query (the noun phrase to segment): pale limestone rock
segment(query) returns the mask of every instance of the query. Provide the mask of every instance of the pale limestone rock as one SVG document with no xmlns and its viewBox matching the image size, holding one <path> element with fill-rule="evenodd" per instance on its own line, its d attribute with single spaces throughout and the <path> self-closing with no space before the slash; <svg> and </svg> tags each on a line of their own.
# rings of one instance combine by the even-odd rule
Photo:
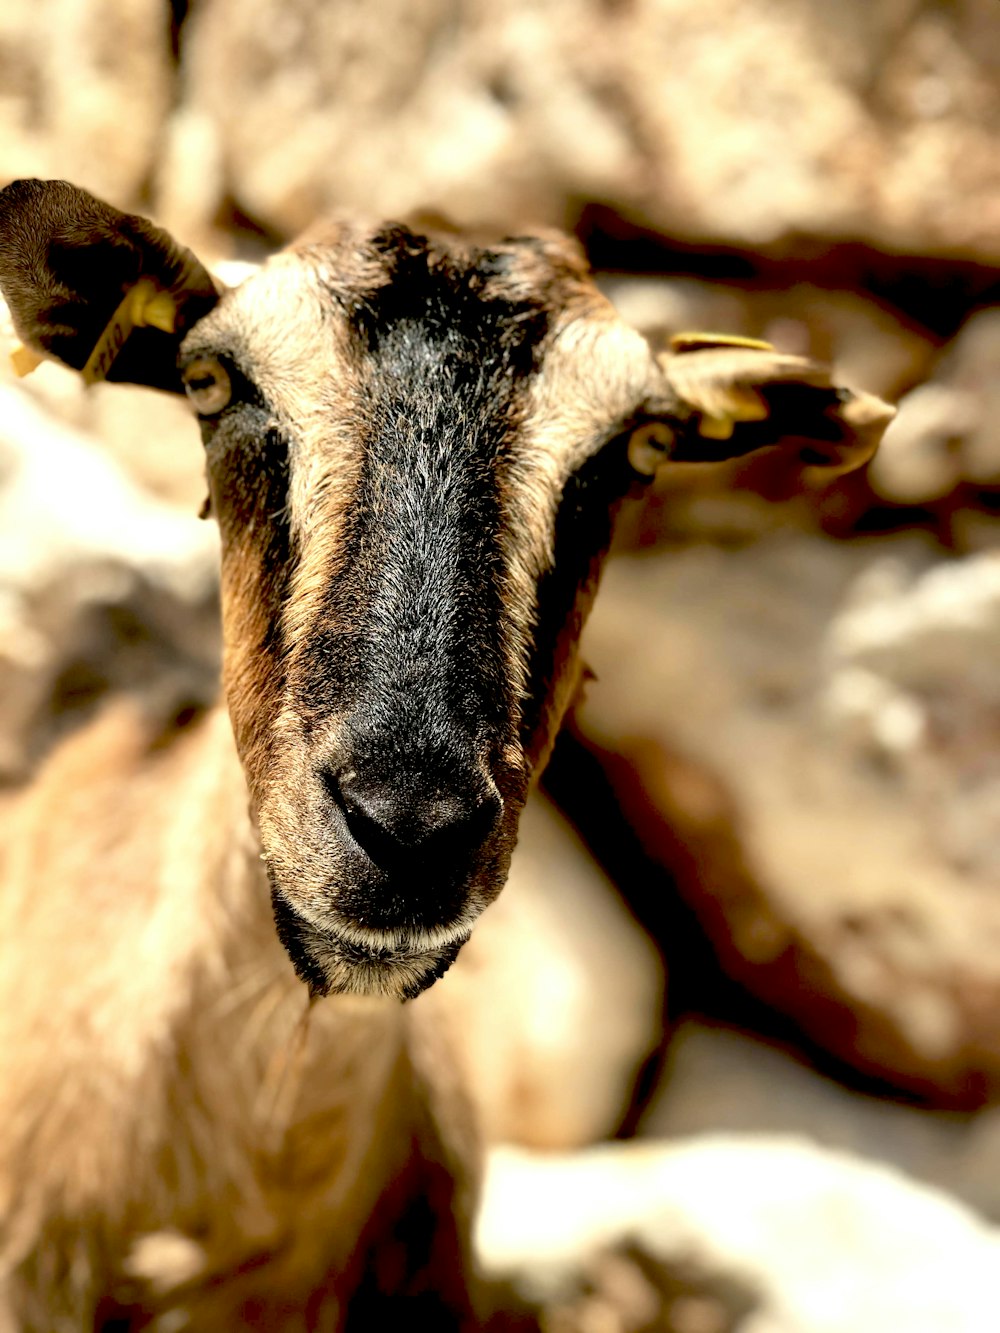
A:
<svg viewBox="0 0 1000 1333">
<path fill-rule="evenodd" d="M 827 627 L 873 559 L 870 551 L 787 534 L 735 551 L 698 547 L 659 558 L 629 558 L 611 565 L 584 648 L 598 678 L 577 718 L 585 736 L 629 761 L 617 793 L 651 855 L 669 863 L 728 970 L 842 1059 L 953 1104 L 976 1105 L 1000 1087 L 1000 908 L 996 896 L 997 772 L 991 722 L 995 689 L 992 564 L 959 594 L 962 566 L 941 565 L 926 575 L 926 601 L 938 618 L 918 620 L 926 632 L 902 645 L 898 626 L 911 626 L 923 580 L 907 598 L 884 590 L 876 610 L 845 610 L 842 640 L 853 623 L 851 643 L 869 642 L 858 625 L 873 625 L 880 655 L 834 653 Z M 831 679 L 853 700 L 849 724 L 830 726 Z M 926 567 L 928 557 L 913 542 L 895 548 L 911 569 Z M 922 669 L 924 693 L 912 687 Z M 881 664 L 896 662 L 898 678 Z"/>
<path fill-rule="evenodd" d="M 217 537 L 213 529 L 142 493 L 89 438 L 51 418 L 22 389 L 0 386 L 0 696 L 2 700 L 0 776 L 8 781 L 21 777 L 74 707 L 87 705 L 113 686 L 182 702 L 203 700 L 214 692 Z"/>
<path fill-rule="evenodd" d="M 850 1087 L 827 1070 L 816 1070 L 805 1058 L 778 1043 L 743 1031 L 690 1017 L 679 1022 L 670 1035 L 670 1077 L 661 1081 L 643 1112 L 636 1130 L 642 1137 L 675 1140 L 708 1133 L 786 1135 L 805 1136 L 822 1146 L 885 1162 L 912 1177 L 961 1200 L 995 1224 L 1000 1223 L 1000 1107 L 992 1106 L 969 1118 L 885 1097 L 878 1088 Z"/>
<path fill-rule="evenodd" d="M 84 0 L 9 0 L 0 19 L 0 175 L 67 176 L 129 208 L 145 203 L 196 241 L 211 235 L 231 203 L 271 229 L 292 235 L 330 207 L 345 206 L 388 216 L 424 208 L 465 221 L 519 228 L 532 221 L 572 224 L 583 201 L 598 200 L 668 236 L 756 248 L 813 236 L 829 243 L 857 237 L 885 250 L 965 255 L 995 262 L 1000 251 L 1000 170 L 993 150 L 1000 120 L 999 44 L 992 0 L 931 10 L 911 0 L 876 6 L 827 0 L 643 0 L 624 6 L 585 0 L 460 0 L 349 0 L 209 0 L 186 8 L 174 57 L 170 13 L 158 0 L 109 0 L 98 13 Z"/>
<path fill-rule="evenodd" d="M 726 1281 L 742 1289 L 748 1310 L 723 1326 L 737 1333 L 883 1333 L 895 1327 L 913 1333 L 986 1333 L 995 1308 L 1000 1234 L 946 1196 L 881 1165 L 792 1138 L 717 1135 L 664 1145 L 649 1143 L 603 1145 L 583 1153 L 539 1155 L 504 1148 L 491 1154 L 477 1236 L 477 1249 L 487 1274 L 513 1280 L 522 1290 L 550 1302 L 564 1301 L 587 1282 L 587 1275 L 609 1251 L 625 1246 L 670 1270 L 701 1274 L 706 1292 Z M 665 1304 L 663 1327 L 675 1328 L 673 1303 Z M 625 1329 L 626 1324 L 607 1322 L 603 1327 Z"/>
<path fill-rule="evenodd" d="M 825 702 L 833 726 L 855 747 L 882 752 L 897 772 L 914 808 L 925 813 L 935 849 L 957 869 L 992 884 L 1000 882 L 1000 765 L 996 752 L 994 719 L 1000 709 L 1000 683 L 995 665 L 1000 654 L 1000 552 L 989 552 L 938 566 L 917 576 L 895 561 L 876 562 L 853 586 L 845 606 L 830 625 L 827 638 L 829 677 Z"/>
<path fill-rule="evenodd" d="M 986 309 L 972 316 L 947 348 L 928 383 L 919 385 L 905 396 L 869 472 L 876 493 L 902 504 L 936 502 L 952 494 L 961 481 L 988 488 L 1000 484 L 1000 385 L 1000 309 Z"/>
<path fill-rule="evenodd" d="M 229 191 L 251 216 L 290 234 L 334 204 L 394 215 L 417 207 L 446 213 L 457 221 L 522 226 L 527 220 L 564 223 L 581 200 L 600 199 L 670 235 L 758 247 L 801 235 L 864 238 L 884 248 L 998 254 L 1000 178 L 992 146 L 1000 119 L 1000 95 L 993 66 L 998 48 L 989 0 L 930 15 L 909 0 L 889 6 L 833 5 L 827 0 L 783 0 L 779 5 L 731 0 L 647 0 L 625 7 L 564 0 L 539 8 L 528 0 L 467 0 L 456 6 L 432 0 L 325 6 L 314 0 L 215 0 L 192 11 L 182 43 L 185 107 L 217 128 L 220 155 L 217 202 Z"/>
<path fill-rule="evenodd" d="M 87 0 L 5 0 L 0 19 L 0 179 L 25 175 L 69 179 L 124 206 L 136 206 L 148 181 L 174 88 L 174 70 L 170 52 L 170 17 L 160 0 L 107 0 L 97 9 Z"/>
<path fill-rule="evenodd" d="M 902 504 L 922 504 L 939 500 L 952 492 L 963 477 L 959 448 L 962 437 L 975 423 L 975 406 L 967 395 L 932 381 L 915 389 L 903 400 L 897 417 L 888 430 L 882 447 L 871 465 L 869 474 L 875 493 Z"/>
</svg>

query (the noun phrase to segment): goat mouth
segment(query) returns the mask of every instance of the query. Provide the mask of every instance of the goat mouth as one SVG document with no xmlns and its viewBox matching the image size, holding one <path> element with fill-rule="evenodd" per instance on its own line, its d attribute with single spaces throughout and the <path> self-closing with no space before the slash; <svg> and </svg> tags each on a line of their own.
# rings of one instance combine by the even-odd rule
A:
<svg viewBox="0 0 1000 1333">
<path fill-rule="evenodd" d="M 323 929 L 309 921 L 291 906 L 280 890 L 272 887 L 272 906 L 278 935 L 298 975 L 313 996 L 348 994 L 391 997 L 400 1000 L 411 1000 L 427 989 L 449 969 L 469 935 L 468 930 L 433 947 L 416 947 L 392 943 L 378 944 L 353 938 L 335 929 Z"/>
</svg>

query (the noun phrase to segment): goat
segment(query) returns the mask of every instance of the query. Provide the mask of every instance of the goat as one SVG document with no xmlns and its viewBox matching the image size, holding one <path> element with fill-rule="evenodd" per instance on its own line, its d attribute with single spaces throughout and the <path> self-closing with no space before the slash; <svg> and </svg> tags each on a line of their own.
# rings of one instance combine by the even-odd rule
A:
<svg viewBox="0 0 1000 1333">
<path fill-rule="evenodd" d="M 659 357 L 602 299 L 572 241 L 550 234 L 485 242 L 345 219 L 315 230 L 230 291 L 161 229 L 62 182 L 17 181 L 0 193 L 0 284 L 30 359 L 51 355 L 93 379 L 129 381 L 187 395 L 202 427 L 211 510 L 220 528 L 225 708 L 162 729 L 122 702 L 57 748 L 10 820 L 0 912 L 0 1331 L 366 1329 L 413 1317 L 436 1329 L 480 1327 L 467 1239 L 476 1183 L 476 1137 L 459 1061 L 448 1043 L 448 981 L 416 999 L 445 973 L 506 877 L 521 810 L 579 680 L 577 646 L 619 504 L 671 460 L 729 458 L 782 439 L 807 462 L 845 466 L 868 458 L 892 411 L 873 398 L 833 387 L 824 369 L 761 344 L 693 336 Z"/>
</svg>

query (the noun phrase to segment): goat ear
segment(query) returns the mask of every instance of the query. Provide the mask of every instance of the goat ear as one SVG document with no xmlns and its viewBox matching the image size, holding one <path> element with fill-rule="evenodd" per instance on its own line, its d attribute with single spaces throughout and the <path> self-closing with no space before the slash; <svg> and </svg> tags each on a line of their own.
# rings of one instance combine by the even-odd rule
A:
<svg viewBox="0 0 1000 1333">
<path fill-rule="evenodd" d="M 160 228 L 141 216 L 123 213 L 82 190 L 62 181 L 18 180 L 0 191 L 0 289 L 10 308 L 15 329 L 25 345 L 14 356 L 15 368 L 23 374 L 43 357 L 54 357 L 80 372 L 88 382 L 103 379 L 141 384 L 175 392 L 183 390 L 175 363 L 182 335 L 218 301 L 219 287 L 201 263 Z"/>
<path fill-rule="evenodd" d="M 828 368 L 802 357 L 781 353 L 766 342 L 712 334 L 680 334 L 671 341 L 670 349 L 657 358 L 657 383 L 641 412 L 648 424 L 636 428 L 629 448 L 634 469 L 651 475 L 663 461 L 711 462 L 737 458 L 762 447 L 778 445 L 796 452 L 802 465 L 847 471 L 861 466 L 871 458 L 896 410 L 873 395 L 858 393 L 833 383 Z"/>
</svg>

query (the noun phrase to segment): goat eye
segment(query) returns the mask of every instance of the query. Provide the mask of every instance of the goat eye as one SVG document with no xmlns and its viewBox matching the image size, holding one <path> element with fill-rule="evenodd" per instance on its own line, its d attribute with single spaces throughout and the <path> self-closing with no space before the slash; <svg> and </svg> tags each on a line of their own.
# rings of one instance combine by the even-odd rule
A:
<svg viewBox="0 0 1000 1333">
<path fill-rule="evenodd" d="M 232 396 L 232 386 L 229 374 L 218 360 L 211 358 L 199 358 L 188 364 L 183 373 L 183 380 L 188 398 L 200 416 L 210 416 L 218 414 L 229 404 Z"/>
<path fill-rule="evenodd" d="M 655 421 L 646 423 L 635 428 L 629 437 L 628 444 L 628 462 L 633 471 L 641 477 L 652 478 L 669 456 L 669 451 L 674 441 L 674 434 L 664 422 Z"/>
</svg>

